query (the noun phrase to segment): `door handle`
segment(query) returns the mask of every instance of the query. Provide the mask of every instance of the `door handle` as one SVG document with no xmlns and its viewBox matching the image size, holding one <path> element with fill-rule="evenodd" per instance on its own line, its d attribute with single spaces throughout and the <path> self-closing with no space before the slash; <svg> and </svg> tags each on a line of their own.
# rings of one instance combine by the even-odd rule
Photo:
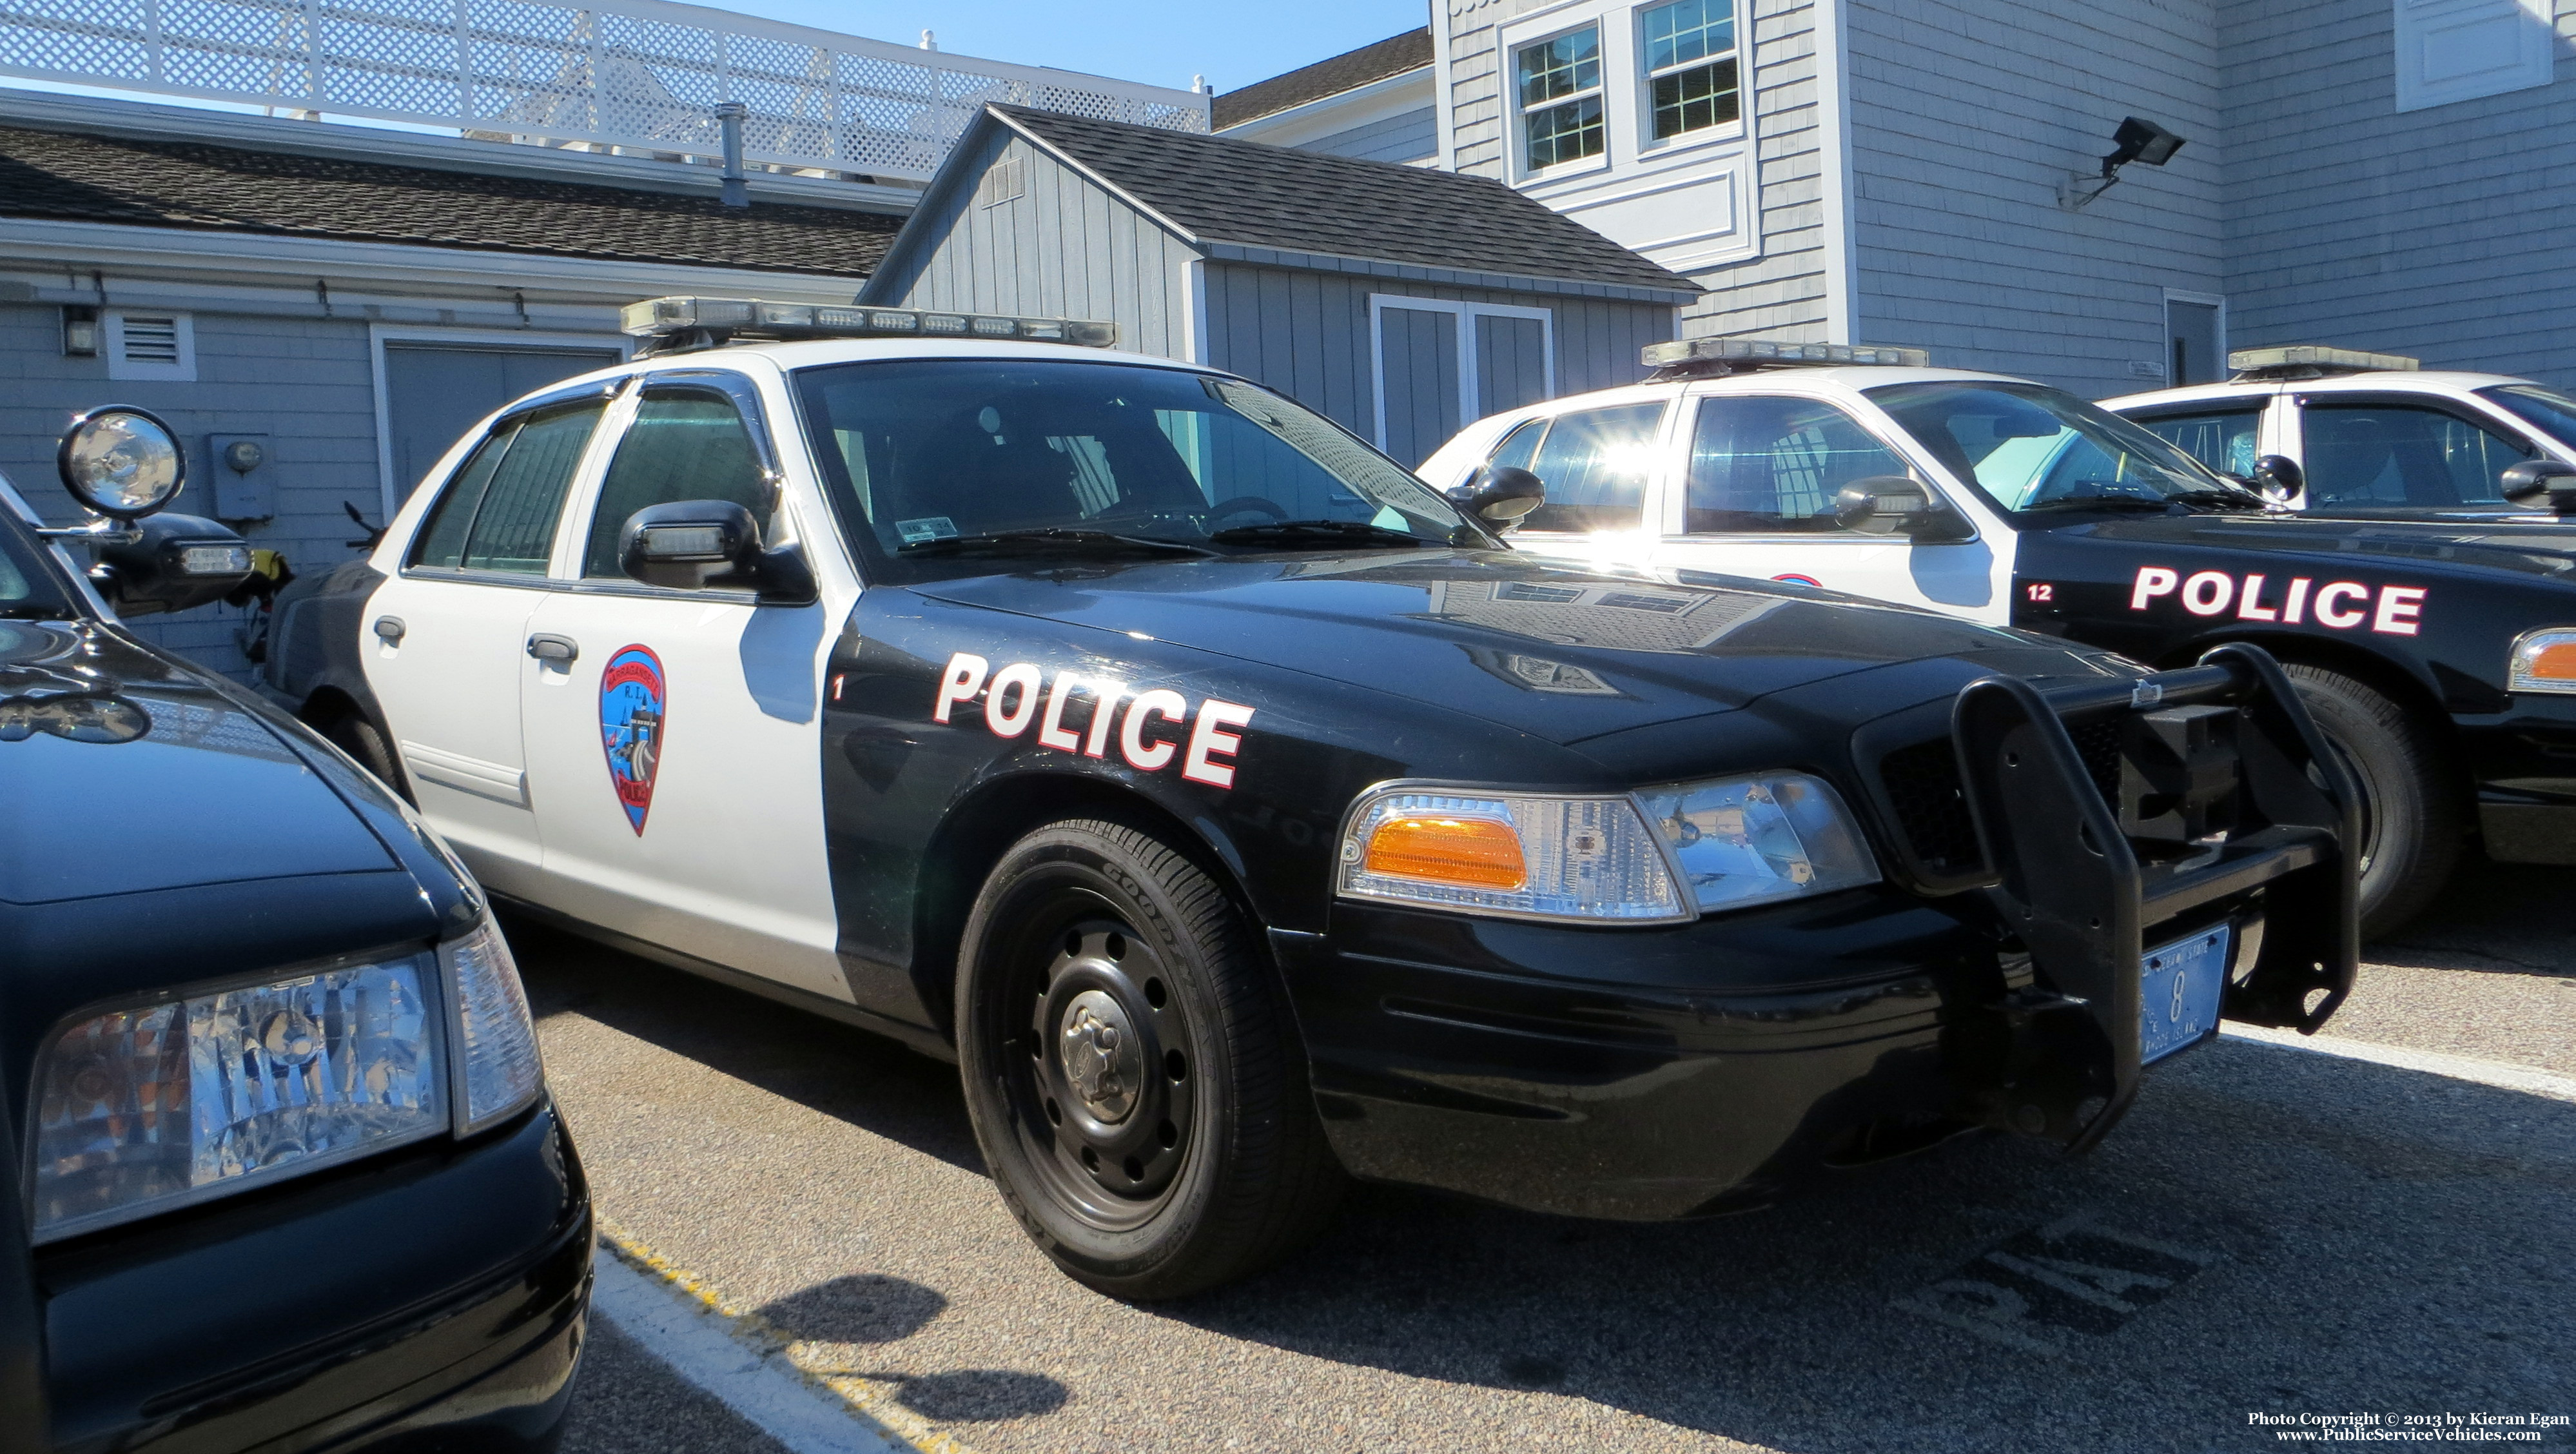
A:
<svg viewBox="0 0 2576 1454">
<path fill-rule="evenodd" d="M 530 635 L 526 644 L 527 655 L 541 662 L 565 666 L 578 658 L 578 644 L 568 637 L 545 633 Z"/>
<path fill-rule="evenodd" d="M 386 646 L 398 646 L 406 632 L 405 623 L 398 617 L 387 615 L 378 617 L 372 624 L 373 634 Z"/>
</svg>

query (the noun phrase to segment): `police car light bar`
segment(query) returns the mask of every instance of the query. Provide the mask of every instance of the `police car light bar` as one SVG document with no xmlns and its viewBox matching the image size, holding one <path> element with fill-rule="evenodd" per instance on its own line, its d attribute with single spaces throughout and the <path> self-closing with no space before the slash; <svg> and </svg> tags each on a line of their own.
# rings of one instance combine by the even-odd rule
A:
<svg viewBox="0 0 2576 1454">
<path fill-rule="evenodd" d="M 621 315 L 621 331 L 648 340 L 647 350 L 706 347 L 733 339 L 790 340 L 836 338 L 963 338 L 1056 342 L 1091 347 L 1111 347 L 1118 341 L 1118 325 L 1104 321 L 988 315 L 852 305 L 811 305 L 731 298 L 668 296 L 625 305 Z"/>
<path fill-rule="evenodd" d="M 1737 372 L 1776 367 L 1855 365 L 1927 367 L 1930 361 L 1926 349 L 1893 346 L 1793 343 L 1741 338 L 1704 338 L 1649 344 L 1641 351 L 1641 362 L 1661 372 Z"/>
<path fill-rule="evenodd" d="M 2302 345 L 2231 351 L 2228 355 L 2229 370 L 2243 377 L 2314 377 L 2322 374 L 2371 371 L 2415 371 L 2421 366 L 2417 358 L 2324 346 Z"/>
</svg>

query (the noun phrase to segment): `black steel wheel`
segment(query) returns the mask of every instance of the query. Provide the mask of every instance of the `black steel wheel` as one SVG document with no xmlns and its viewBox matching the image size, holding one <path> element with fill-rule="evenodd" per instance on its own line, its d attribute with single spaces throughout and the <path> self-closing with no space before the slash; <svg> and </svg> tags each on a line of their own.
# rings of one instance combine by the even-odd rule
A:
<svg viewBox="0 0 2576 1454">
<path fill-rule="evenodd" d="M 2361 789 L 2363 827 L 2360 860 L 2359 910 L 2365 940 L 2392 934 L 2424 909 L 2448 882 L 2460 855 L 2465 822 L 2464 796 L 2435 740 L 2400 705 L 2366 683 L 2328 668 L 2290 663 L 2284 667 L 2331 746 L 2340 753 Z"/>
<path fill-rule="evenodd" d="M 1150 833 L 1128 824 L 1086 819 L 1050 825 L 1005 852 L 979 894 L 962 941 L 956 1013 L 961 1069 L 980 1146 L 1004 1198 L 1031 1236 L 1070 1275 L 1107 1293 L 1140 1300 L 1184 1295 L 1242 1276 L 1280 1257 L 1322 1225 L 1341 1185 L 1305 1084 L 1303 1052 L 1252 929 L 1207 873 Z"/>
</svg>

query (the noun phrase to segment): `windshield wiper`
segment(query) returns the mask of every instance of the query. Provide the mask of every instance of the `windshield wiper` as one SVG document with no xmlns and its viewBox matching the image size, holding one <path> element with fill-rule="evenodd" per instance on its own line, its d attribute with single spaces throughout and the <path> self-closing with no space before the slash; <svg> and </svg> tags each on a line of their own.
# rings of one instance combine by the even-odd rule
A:
<svg viewBox="0 0 2576 1454">
<path fill-rule="evenodd" d="M 2266 510 L 2271 503 L 2258 493 L 2227 487 L 2214 488 L 2197 488 L 2175 492 L 2165 498 L 2183 504 L 2235 510 Z"/>
<path fill-rule="evenodd" d="M 2020 513 L 2079 508 L 2098 509 L 2142 509 L 2161 513 L 2171 508 L 2174 498 L 2121 493 L 2087 493 L 2068 495 L 2027 503 L 2020 507 Z"/>
<path fill-rule="evenodd" d="M 42 603 L 12 603 L 0 605 L 0 619 L 33 620 L 66 620 L 77 619 L 74 613 L 61 607 Z"/>
<path fill-rule="evenodd" d="M 1271 522 L 1229 528 L 1210 533 L 1209 540 L 1221 544 L 1261 544 L 1308 540 L 1325 540 L 1337 543 L 1418 547 L 1445 547 L 1449 541 L 1428 538 L 1366 522 L 1320 519 Z"/>
<path fill-rule="evenodd" d="M 1198 545 L 1177 540 L 1125 535 L 1106 531 L 1061 527 L 1046 527 L 937 538 L 900 545 L 898 554 L 911 555 L 1035 552 L 1054 550 L 1144 550 L 1206 557 L 1218 554 Z"/>
</svg>

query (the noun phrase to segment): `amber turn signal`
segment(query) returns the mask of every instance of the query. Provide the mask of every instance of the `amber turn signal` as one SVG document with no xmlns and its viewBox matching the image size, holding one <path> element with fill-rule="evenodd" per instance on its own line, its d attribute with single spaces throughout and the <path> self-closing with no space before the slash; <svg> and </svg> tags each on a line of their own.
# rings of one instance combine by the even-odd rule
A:
<svg viewBox="0 0 2576 1454">
<path fill-rule="evenodd" d="M 2525 675 L 2537 680 L 2576 683 L 2576 640 L 2543 645 L 2533 652 L 2525 668 Z"/>
<path fill-rule="evenodd" d="M 1518 890 L 1527 882 L 1527 872 L 1519 838 L 1510 824 L 1492 819 L 1430 816 L 1393 819 L 1382 824 L 1369 839 L 1363 865 L 1367 873 L 1465 888 Z"/>
</svg>

